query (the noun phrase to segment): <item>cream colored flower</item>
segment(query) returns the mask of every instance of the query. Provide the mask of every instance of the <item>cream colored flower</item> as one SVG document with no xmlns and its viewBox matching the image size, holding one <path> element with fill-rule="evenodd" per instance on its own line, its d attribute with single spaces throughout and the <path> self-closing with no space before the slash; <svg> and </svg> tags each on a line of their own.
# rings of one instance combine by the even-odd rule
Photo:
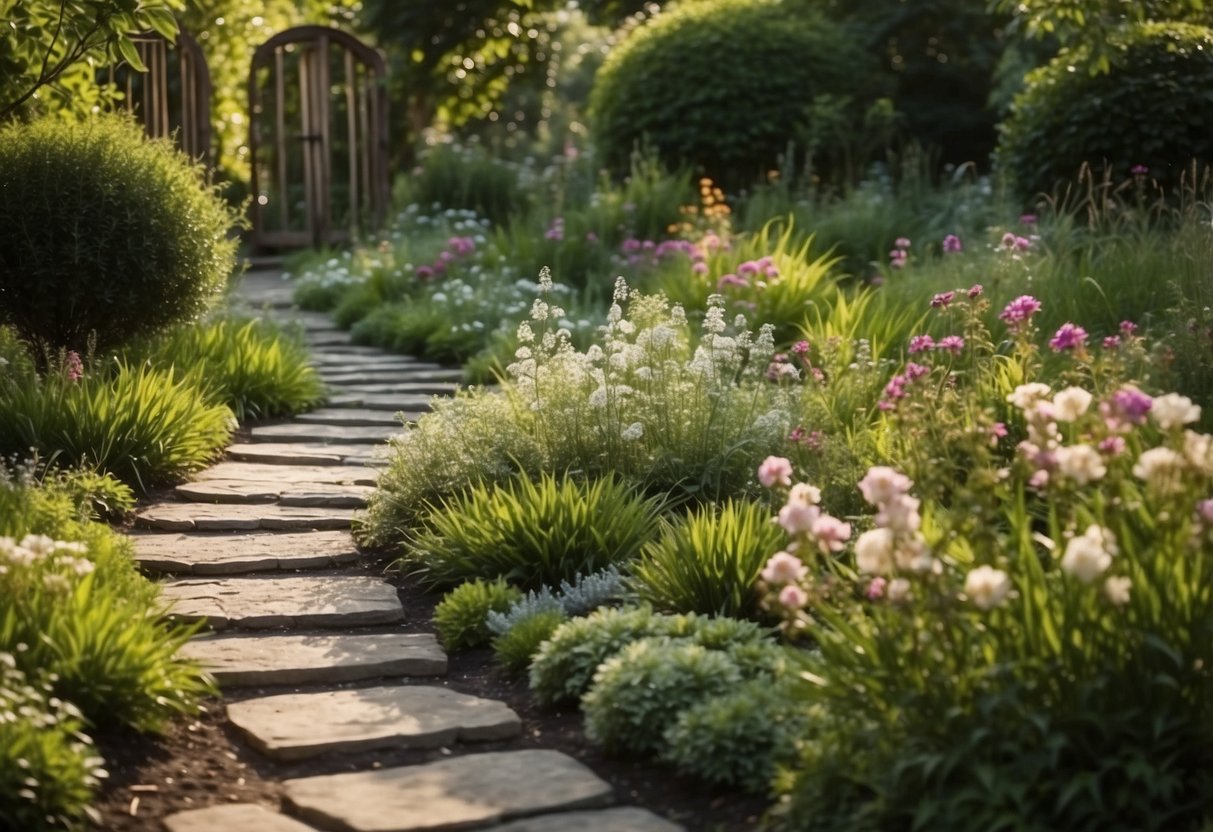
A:
<svg viewBox="0 0 1213 832">
<path fill-rule="evenodd" d="M 1106 474 L 1107 470 L 1102 457 L 1097 450 L 1087 445 L 1080 444 L 1058 448 L 1054 453 L 1058 474 L 1081 486 L 1100 479 Z"/>
<path fill-rule="evenodd" d="M 808 571 L 800 559 L 787 552 L 778 552 L 770 558 L 761 573 L 762 579 L 770 584 L 781 584 L 797 582 L 806 576 Z"/>
<path fill-rule="evenodd" d="M 1201 408 L 1193 403 L 1188 397 L 1175 393 L 1170 393 L 1153 399 L 1153 403 L 1149 412 L 1150 416 L 1157 425 L 1164 430 L 1170 430 L 1199 420 L 1201 415 Z"/>
<path fill-rule="evenodd" d="M 1156 447 L 1142 453 L 1133 468 L 1133 474 L 1157 490 L 1164 492 L 1174 492 L 1182 489 L 1182 475 L 1186 467 L 1186 461 L 1183 456 L 1168 447 Z"/>
<path fill-rule="evenodd" d="M 1131 581 L 1128 577 L 1122 576 L 1109 576 L 1104 583 L 1104 593 L 1109 602 L 1116 606 L 1122 606 L 1130 601 L 1131 586 Z"/>
<path fill-rule="evenodd" d="M 1012 586 L 1010 578 L 1004 571 L 988 566 L 980 566 L 969 572 L 965 581 L 964 591 L 969 601 L 983 611 L 999 606 L 1010 593 Z"/>
<path fill-rule="evenodd" d="M 894 567 L 894 553 L 895 535 L 890 529 L 878 528 L 863 533 L 856 541 L 855 548 L 857 566 L 863 573 L 880 575 L 892 572 Z"/>
<path fill-rule="evenodd" d="M 1114 539 L 1108 530 L 1092 524 L 1083 535 L 1076 536 L 1068 542 L 1061 563 L 1061 569 L 1084 583 L 1090 584 L 1102 575 L 1111 565 L 1113 556 L 1117 550 Z"/>
<path fill-rule="evenodd" d="M 912 587 L 910 581 L 904 578 L 896 578 L 888 583 L 886 590 L 886 596 L 889 602 L 896 604 L 905 602 L 910 599 L 911 591 Z"/>
<path fill-rule="evenodd" d="M 790 504 L 794 502 L 809 505 L 819 505 L 821 498 L 821 492 L 820 488 L 804 483 L 798 483 L 793 485 L 789 494 L 787 501 Z"/>
<path fill-rule="evenodd" d="M 1053 415 L 1056 420 L 1064 422 L 1072 422 L 1076 420 L 1088 410 L 1093 398 L 1092 394 L 1081 387 L 1071 386 L 1057 393 L 1053 399 Z"/>
<path fill-rule="evenodd" d="M 1021 410 L 1027 410 L 1031 408 L 1038 402 L 1048 397 L 1051 392 L 1051 388 L 1045 384 L 1037 382 L 1033 382 L 1017 386 L 1013 392 L 1007 396 L 1007 401 Z"/>
<path fill-rule="evenodd" d="M 1187 429 L 1184 436 L 1184 455 L 1190 464 L 1202 473 L 1208 476 L 1213 476 L 1213 436 L 1201 434 Z"/>
</svg>

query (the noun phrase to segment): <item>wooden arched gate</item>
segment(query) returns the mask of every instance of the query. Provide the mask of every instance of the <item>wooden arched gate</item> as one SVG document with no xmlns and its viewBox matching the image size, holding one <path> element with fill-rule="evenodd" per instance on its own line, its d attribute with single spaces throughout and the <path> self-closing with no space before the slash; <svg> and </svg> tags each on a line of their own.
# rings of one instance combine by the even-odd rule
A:
<svg viewBox="0 0 1213 832">
<path fill-rule="evenodd" d="M 255 51 L 249 79 L 252 245 L 259 249 L 342 243 L 382 222 L 388 201 L 385 61 L 380 53 L 340 30 L 321 26 L 301 26 L 277 34 Z"/>
<path fill-rule="evenodd" d="M 179 31 L 175 46 L 159 34 L 150 32 L 134 37 L 134 45 L 147 72 L 135 72 L 126 62 L 109 69 L 107 78 L 122 94 L 122 105 L 140 121 L 148 135 L 155 138 L 175 136 L 182 151 L 204 164 L 209 164 L 211 152 L 211 132 L 210 113 L 212 86 L 206 61 L 198 42 L 185 31 Z"/>
</svg>

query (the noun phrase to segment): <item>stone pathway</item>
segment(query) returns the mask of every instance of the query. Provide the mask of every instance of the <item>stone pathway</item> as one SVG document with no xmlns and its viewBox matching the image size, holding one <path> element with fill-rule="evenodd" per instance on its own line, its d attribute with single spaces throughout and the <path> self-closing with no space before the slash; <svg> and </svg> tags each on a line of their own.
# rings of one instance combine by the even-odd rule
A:
<svg viewBox="0 0 1213 832">
<path fill-rule="evenodd" d="M 533 749 L 474 751 L 476 742 L 507 742 L 521 733 L 522 721 L 505 703 L 459 693 L 442 685 L 448 662 L 435 638 L 408 622 L 394 586 L 359 569 L 360 554 L 348 530 L 373 488 L 386 440 L 430 408 L 431 397 L 455 392 L 459 372 L 354 344 L 324 316 L 292 310 L 290 288 L 273 273 L 250 273 L 240 289 L 243 302 L 302 328 L 331 395 L 326 406 L 283 423 L 252 428 L 247 441 L 229 447 L 227 458 L 175 489 L 174 499 L 148 506 L 137 513 L 136 556 L 145 571 L 164 574 L 163 592 L 175 615 L 187 620 L 205 619 L 208 628 L 183 649 L 210 670 L 231 699 L 226 707 L 228 721 L 254 751 L 274 761 L 341 760 L 341 755 L 384 749 L 459 749 L 460 755 L 431 762 L 285 780 L 283 805 L 233 804 L 182 812 L 165 819 L 167 832 L 387 832 L 491 828 L 500 832 L 676 832 L 681 828 L 639 807 L 615 807 L 611 786 L 574 759 L 556 751 Z M 267 686 L 306 686 L 291 692 L 262 695 L 249 689 Z"/>
</svg>

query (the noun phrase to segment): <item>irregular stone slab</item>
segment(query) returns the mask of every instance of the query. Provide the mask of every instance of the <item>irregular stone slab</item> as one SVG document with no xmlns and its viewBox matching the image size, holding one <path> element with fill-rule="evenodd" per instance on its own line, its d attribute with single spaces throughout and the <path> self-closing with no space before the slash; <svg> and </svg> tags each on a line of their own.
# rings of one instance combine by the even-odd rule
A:
<svg viewBox="0 0 1213 832">
<path fill-rule="evenodd" d="M 317 312 L 297 311 L 290 314 L 289 319 L 290 324 L 297 325 L 311 332 L 322 332 L 338 330 L 338 326 L 334 320 L 326 314 Z"/>
<path fill-rule="evenodd" d="M 283 279 L 281 272 L 275 271 L 248 272 L 242 276 L 236 295 L 239 299 L 252 306 L 266 306 L 278 308 L 291 308 L 294 304 L 294 287 L 293 283 Z"/>
<path fill-rule="evenodd" d="M 163 822 L 167 832 L 253 832 L 318 832 L 316 828 L 257 804 L 229 804 L 182 812 L 166 817 Z"/>
<path fill-rule="evenodd" d="M 309 362 L 318 367 L 339 366 L 343 365 L 355 369 L 385 365 L 439 369 L 441 365 L 425 362 L 414 356 L 397 353 L 392 353 L 372 348 L 359 348 L 361 352 L 351 353 L 342 349 L 321 348 L 313 351 Z"/>
<path fill-rule="evenodd" d="M 426 364 L 410 358 L 390 356 L 378 358 L 370 356 L 328 356 L 318 360 L 314 353 L 308 360 L 322 376 L 355 373 L 406 373 L 414 371 L 436 371 L 444 369 L 438 365 Z"/>
<path fill-rule="evenodd" d="M 339 444 L 356 444 L 381 443 L 401 432 L 400 428 L 374 426 L 354 427 L 306 424 L 288 423 L 252 428 L 251 435 L 252 442 L 315 442 Z"/>
<path fill-rule="evenodd" d="M 379 357 L 389 354 L 376 347 L 347 343 L 326 345 L 312 345 L 321 347 L 313 351 L 313 357 L 318 358 L 325 355 L 356 356 L 364 356 Z"/>
<path fill-rule="evenodd" d="M 434 383 L 444 383 L 455 384 L 463 382 L 463 371 L 459 369 L 430 369 L 411 366 L 397 370 L 388 370 L 378 367 L 352 367 L 339 371 L 320 367 L 320 373 L 326 382 L 332 384 L 354 384 L 399 382 Z"/>
<path fill-rule="evenodd" d="M 547 750 L 523 750 L 469 755 L 423 765 L 288 780 L 283 783 L 288 810 L 308 822 L 349 832 L 412 832 L 416 830 L 444 830 L 486 825 L 506 819 L 562 810 L 604 806 L 612 802 L 612 787 L 574 759 L 558 752 Z"/>
<path fill-rule="evenodd" d="M 684 828 L 669 821 L 649 811 L 636 807 L 619 807 L 601 810 L 561 813 L 524 819 L 494 828 L 494 832 L 683 832 Z"/>
<path fill-rule="evenodd" d="M 217 480 L 243 480 L 263 482 L 269 481 L 280 482 L 286 485 L 309 485 L 317 483 L 374 486 L 377 481 L 379 474 L 375 469 L 360 465 L 341 466 L 337 465 L 283 465 L 237 462 L 228 461 L 219 463 L 194 475 L 194 482 Z"/>
<path fill-rule="evenodd" d="M 378 579 L 364 576 L 290 576 L 189 579 L 162 584 L 162 598 L 173 605 L 170 611 L 175 617 L 188 621 L 204 619 L 213 630 L 222 630 L 232 627 L 259 629 L 279 627 L 347 627 L 394 623 L 403 619 L 403 610 L 394 587 Z"/>
<path fill-rule="evenodd" d="M 414 422 L 421 416 L 420 412 L 393 413 L 389 411 L 354 408 L 335 408 L 320 409 L 294 417 L 295 422 L 307 424 L 321 424 L 351 426 L 392 426 L 400 428 L 403 420 Z"/>
<path fill-rule="evenodd" d="M 333 346 L 351 344 L 351 338 L 349 333 L 336 330 L 330 331 L 311 331 L 305 332 L 305 340 L 308 345 L 314 347 L 329 347 Z"/>
<path fill-rule="evenodd" d="M 261 529 L 293 530 L 310 529 L 344 529 L 350 527 L 352 511 L 347 509 L 290 507 L 277 505 L 217 505 L 198 503 L 164 503 L 152 505 L 136 514 L 136 521 L 140 526 L 170 531 L 231 531 Z"/>
<path fill-rule="evenodd" d="M 311 758 L 326 753 L 347 753 L 390 748 L 436 748 L 458 742 L 490 741 L 514 737 L 521 733 L 521 719 L 502 702 L 461 694 L 446 688 L 427 686 L 389 686 L 360 689 L 287 694 L 227 703 L 227 716 L 255 750 L 276 761 L 293 761 Z"/>
<path fill-rule="evenodd" d="M 284 506 L 342 508 L 363 508 L 374 491 L 374 487 L 325 483 L 281 483 L 261 481 L 233 480 L 208 480 L 202 482 L 181 484 L 174 489 L 179 497 L 197 502 L 236 504 L 263 504 L 276 502 Z"/>
<path fill-rule="evenodd" d="M 135 548 L 135 556 L 141 567 L 149 571 L 203 575 L 236 574 L 258 571 L 290 570 L 328 567 L 357 560 L 361 554 L 347 531 L 322 531 L 318 532 L 285 533 L 223 534 L 136 533 L 131 535 Z"/>
<path fill-rule="evenodd" d="M 234 460 L 277 465 L 345 465 L 354 458 L 352 448 L 316 443 L 267 443 L 239 443 L 229 446 L 226 451 L 228 457 Z"/>
<path fill-rule="evenodd" d="M 431 408 L 432 396 L 419 394 L 342 392 L 329 397 L 328 404 L 333 407 L 358 407 L 363 409 L 384 410 L 395 412 L 405 411 L 428 412 Z"/>
<path fill-rule="evenodd" d="M 408 395 L 412 394 L 439 395 L 453 395 L 459 388 L 460 384 L 443 382 L 417 382 L 405 380 L 390 382 L 378 382 L 373 379 L 368 379 L 364 376 L 360 382 L 356 381 L 332 383 L 336 395 L 353 394 L 395 394 Z"/>
<path fill-rule="evenodd" d="M 213 635 L 193 639 L 179 651 L 179 655 L 199 662 L 224 687 L 346 682 L 388 676 L 444 676 L 447 671 L 447 658 L 434 635 L 427 633 L 390 633 L 384 634 L 243 635 Z"/>
</svg>

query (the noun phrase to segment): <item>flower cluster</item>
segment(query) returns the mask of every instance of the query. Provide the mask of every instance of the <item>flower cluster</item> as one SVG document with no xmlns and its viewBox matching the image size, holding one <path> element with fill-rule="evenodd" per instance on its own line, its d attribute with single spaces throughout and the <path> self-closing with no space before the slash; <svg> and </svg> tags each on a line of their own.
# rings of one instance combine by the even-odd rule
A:
<svg viewBox="0 0 1213 832">
<path fill-rule="evenodd" d="M 476 245 L 475 241 L 472 237 L 462 236 L 454 236 L 448 239 L 446 247 L 440 251 L 433 262 L 429 265 L 416 266 L 415 274 L 419 280 L 429 280 L 444 275 L 450 265 L 458 261 L 468 258 L 474 253 Z"/>
<path fill-rule="evenodd" d="M 909 249 L 911 246 L 911 240 L 904 237 L 900 237 L 895 240 L 893 249 L 889 251 L 889 267 L 895 269 L 902 269 L 907 265 L 909 257 Z"/>
<path fill-rule="evenodd" d="M 27 534 L 19 540 L 9 537 L 0 536 L 0 581 L 15 582 L 17 586 L 28 587 L 30 579 L 40 582 L 43 588 L 56 592 L 69 590 L 73 580 L 91 574 L 95 567 L 93 562 L 86 557 L 88 550 L 86 544 L 78 542 L 59 541 L 45 535 Z M 6 591 L 13 590 L 11 585 Z"/>
</svg>

